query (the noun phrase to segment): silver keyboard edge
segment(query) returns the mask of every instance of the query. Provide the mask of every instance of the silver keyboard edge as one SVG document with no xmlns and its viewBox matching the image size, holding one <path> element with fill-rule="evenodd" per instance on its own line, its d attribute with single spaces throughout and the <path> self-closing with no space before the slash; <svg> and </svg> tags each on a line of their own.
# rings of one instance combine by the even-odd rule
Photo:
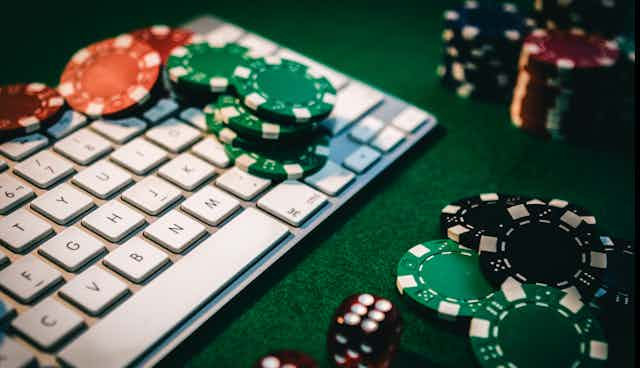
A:
<svg viewBox="0 0 640 368">
<path fill-rule="evenodd" d="M 364 173 L 357 176 L 355 181 L 336 197 L 329 197 L 329 206 L 305 222 L 304 227 L 296 228 L 288 226 L 293 235 L 278 244 L 259 260 L 252 265 L 212 299 L 202 307 L 170 334 L 162 339 L 155 345 L 142 357 L 135 362 L 138 366 L 150 367 L 157 364 L 181 343 L 214 315 L 218 311 L 274 263 L 303 239 L 326 219 L 345 204 L 351 198 L 424 137 L 437 125 L 437 120 L 432 120 L 422 126 L 410 135 L 390 153 L 384 155 L 380 160 Z M 388 117 L 388 105 L 392 105 L 391 109 L 396 113 L 406 107 L 413 105 L 357 79 L 345 74 L 350 80 L 362 83 L 379 91 L 384 94 L 384 102 L 367 114 L 383 118 Z M 183 25 L 199 33 L 207 33 L 222 24 L 235 24 L 214 16 L 206 15 L 195 18 Z M 336 136 L 346 140 L 346 130 Z M 379 112 L 380 106 L 384 106 L 384 110 Z M 246 28 L 240 27 L 244 30 L 251 31 Z"/>
</svg>

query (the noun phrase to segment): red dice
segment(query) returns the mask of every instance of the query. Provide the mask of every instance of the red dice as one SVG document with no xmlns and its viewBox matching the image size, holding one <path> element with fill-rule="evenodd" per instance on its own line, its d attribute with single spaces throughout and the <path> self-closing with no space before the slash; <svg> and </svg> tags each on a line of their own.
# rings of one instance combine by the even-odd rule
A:
<svg viewBox="0 0 640 368">
<path fill-rule="evenodd" d="M 301 352 L 290 350 L 281 350 L 269 354 L 261 358 L 254 364 L 254 368 L 318 368 L 318 366 L 312 358 Z"/>
<path fill-rule="evenodd" d="M 339 367 L 356 368 L 387 368 L 398 346 L 402 329 L 402 322 L 397 309 L 389 300 L 369 294 L 357 294 L 346 298 L 337 309 L 330 325 L 327 341 L 327 346 L 330 359 Z"/>
</svg>

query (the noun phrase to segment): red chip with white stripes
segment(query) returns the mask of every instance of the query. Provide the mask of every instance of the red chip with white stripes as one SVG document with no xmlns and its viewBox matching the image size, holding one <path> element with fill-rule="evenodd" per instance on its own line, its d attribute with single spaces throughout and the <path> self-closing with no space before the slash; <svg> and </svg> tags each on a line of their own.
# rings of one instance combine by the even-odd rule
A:
<svg viewBox="0 0 640 368">
<path fill-rule="evenodd" d="M 18 136 L 32 133 L 52 125 L 64 106 L 64 100 L 56 90 L 41 83 L 28 83 L 22 84 L 0 85 L 0 141 L 9 138 L 13 138 Z"/>
<path fill-rule="evenodd" d="M 122 112 L 132 107 L 143 104 L 149 99 L 152 89 L 159 78 L 161 66 L 161 55 L 145 42 L 137 40 L 131 34 L 124 34 L 117 37 L 101 41 L 93 44 L 76 52 L 66 66 L 61 78 L 58 90 L 73 109 L 93 117 L 105 116 Z"/>
<path fill-rule="evenodd" d="M 163 64 L 165 64 L 172 50 L 176 47 L 185 45 L 192 42 L 196 36 L 193 31 L 181 28 L 172 28 L 166 25 L 154 25 L 146 28 L 136 30 L 130 33 L 135 38 L 147 43 L 160 54 Z"/>
</svg>

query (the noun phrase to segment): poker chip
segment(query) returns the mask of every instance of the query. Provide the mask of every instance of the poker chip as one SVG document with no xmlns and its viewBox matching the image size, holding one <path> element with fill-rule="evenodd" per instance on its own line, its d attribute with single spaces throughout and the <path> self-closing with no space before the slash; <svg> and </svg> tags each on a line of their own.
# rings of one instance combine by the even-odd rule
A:
<svg viewBox="0 0 640 368">
<path fill-rule="evenodd" d="M 166 65 L 167 74 L 171 82 L 192 94 L 229 93 L 230 79 L 237 65 L 248 59 L 248 49 L 234 43 L 219 44 L 212 42 L 198 42 L 174 48 L 171 52 Z"/>
<path fill-rule="evenodd" d="M 473 352 L 479 365 L 486 368 L 505 367 L 535 368 L 542 367 L 605 367 L 608 359 L 608 346 L 601 326 L 588 309 L 576 296 L 551 287 L 539 285 L 510 282 L 493 295 L 491 302 L 478 310 L 471 321 L 469 335 Z"/>
<path fill-rule="evenodd" d="M 491 235 L 495 236 L 497 232 L 506 227 L 512 220 L 505 209 L 525 202 L 530 199 L 519 195 L 491 193 L 486 193 L 458 200 L 447 205 L 441 210 L 440 222 L 442 234 L 465 247 L 476 250 L 479 248 L 483 236 L 487 235 Z"/>
<path fill-rule="evenodd" d="M 56 90 L 41 83 L 29 83 L 27 84 L 22 84 L 0 85 L 0 141 L 32 133 L 49 126 L 55 123 L 56 119 L 62 111 L 64 104 L 64 100 Z"/>
<path fill-rule="evenodd" d="M 329 81 L 314 70 L 300 63 L 291 60 L 274 57 L 266 57 L 247 61 L 234 69 L 232 83 L 237 93 L 245 106 L 263 118 L 284 123 L 308 123 L 322 120 L 330 114 L 336 102 L 336 91 Z"/>
<path fill-rule="evenodd" d="M 569 211 L 574 213 L 580 217 L 582 221 L 588 224 L 595 225 L 597 221 L 596 217 L 590 211 L 583 207 L 562 199 L 555 198 L 550 200 L 546 201 L 548 205 L 550 210 L 554 210 L 560 212 Z"/>
<path fill-rule="evenodd" d="M 607 267 L 600 281 L 599 287 L 592 302 L 600 308 L 602 308 L 609 312 L 615 309 L 619 310 L 623 309 L 630 311 L 635 309 L 635 248 L 632 242 L 620 239 L 613 238 L 606 236 L 601 236 L 599 241 L 603 244 L 607 257 Z"/>
<path fill-rule="evenodd" d="M 522 283 L 535 283 L 549 285 L 579 296 L 588 301 L 594 294 L 598 287 L 599 280 L 607 267 L 607 255 L 599 239 L 595 226 L 584 221 L 581 216 L 569 210 L 560 211 L 539 200 L 531 200 L 525 203 L 513 206 L 505 209 L 512 220 L 495 236 L 484 236 L 480 244 L 479 257 L 482 270 L 486 278 L 494 285 L 499 286 L 506 281 L 512 279 Z"/>
<path fill-rule="evenodd" d="M 219 96 L 216 106 L 221 121 L 227 126 L 241 134 L 260 140 L 281 141 L 290 141 L 294 139 L 302 137 L 307 134 L 312 133 L 316 127 L 315 123 L 305 124 L 283 124 L 263 119 L 253 114 L 244 107 L 237 97 L 229 95 Z"/>
<path fill-rule="evenodd" d="M 317 368 L 318 366 L 316 362 L 310 357 L 304 353 L 292 350 L 281 350 L 270 353 L 265 356 L 260 358 L 253 366 L 255 368 Z"/>
<path fill-rule="evenodd" d="M 622 29 L 622 21 L 613 21 L 623 19 L 625 8 L 624 3 L 619 0 L 535 0 L 534 7 L 533 18 L 542 26 L 548 29 L 564 29 L 579 28 L 591 33 L 602 34 L 608 36 L 619 34 Z"/>
<path fill-rule="evenodd" d="M 307 144 L 297 147 L 289 147 L 285 146 L 274 150 L 261 150 L 251 151 L 228 143 L 224 144 L 224 150 L 237 167 L 242 170 L 260 177 L 277 180 L 299 179 L 313 174 L 321 169 L 328 160 L 330 139 L 327 135 L 320 133 Z"/>
<path fill-rule="evenodd" d="M 60 80 L 58 91 L 66 100 L 69 105 L 75 110 L 93 117 L 112 115 L 143 104 L 149 99 L 151 92 L 159 77 L 161 61 L 160 55 L 147 44 L 137 40 L 129 34 L 124 34 L 117 37 L 101 41 L 93 44 L 76 52 L 66 66 Z"/>
<path fill-rule="evenodd" d="M 402 257 L 398 265 L 397 272 L 396 286 L 400 294 L 404 295 L 423 306 L 437 312 L 440 318 L 454 320 L 461 317 L 470 317 L 488 301 L 497 289 L 485 280 L 479 267 L 477 253 L 448 239 L 446 240 L 436 240 L 414 246 Z"/>
<path fill-rule="evenodd" d="M 215 135 L 220 142 L 230 144 L 234 146 L 248 150 L 258 150 L 262 149 L 275 150 L 277 147 L 278 141 L 271 141 L 253 140 L 243 136 L 230 127 L 223 123 L 223 118 L 216 103 L 207 105 L 204 109 L 205 119 L 209 132 Z"/>
<path fill-rule="evenodd" d="M 181 28 L 172 28 L 166 25 L 153 25 L 149 27 L 136 30 L 130 33 L 133 37 L 149 44 L 152 48 L 158 52 L 164 65 L 166 63 L 172 50 L 176 47 L 185 45 L 191 43 L 195 36 L 194 32 L 190 30 Z"/>
</svg>

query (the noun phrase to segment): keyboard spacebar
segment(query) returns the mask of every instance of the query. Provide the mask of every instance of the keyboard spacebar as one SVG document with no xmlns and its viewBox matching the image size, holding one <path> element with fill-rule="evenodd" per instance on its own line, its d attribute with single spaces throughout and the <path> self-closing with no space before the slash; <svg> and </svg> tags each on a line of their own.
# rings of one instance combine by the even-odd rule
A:
<svg viewBox="0 0 640 368">
<path fill-rule="evenodd" d="M 203 304 L 258 257 L 285 237 L 289 230 L 282 224 L 256 209 L 250 208 L 244 211 L 150 283 L 61 351 L 59 357 L 64 363 L 77 367 L 122 367 L 130 364 L 164 336 L 170 332 L 193 311 Z"/>
</svg>

